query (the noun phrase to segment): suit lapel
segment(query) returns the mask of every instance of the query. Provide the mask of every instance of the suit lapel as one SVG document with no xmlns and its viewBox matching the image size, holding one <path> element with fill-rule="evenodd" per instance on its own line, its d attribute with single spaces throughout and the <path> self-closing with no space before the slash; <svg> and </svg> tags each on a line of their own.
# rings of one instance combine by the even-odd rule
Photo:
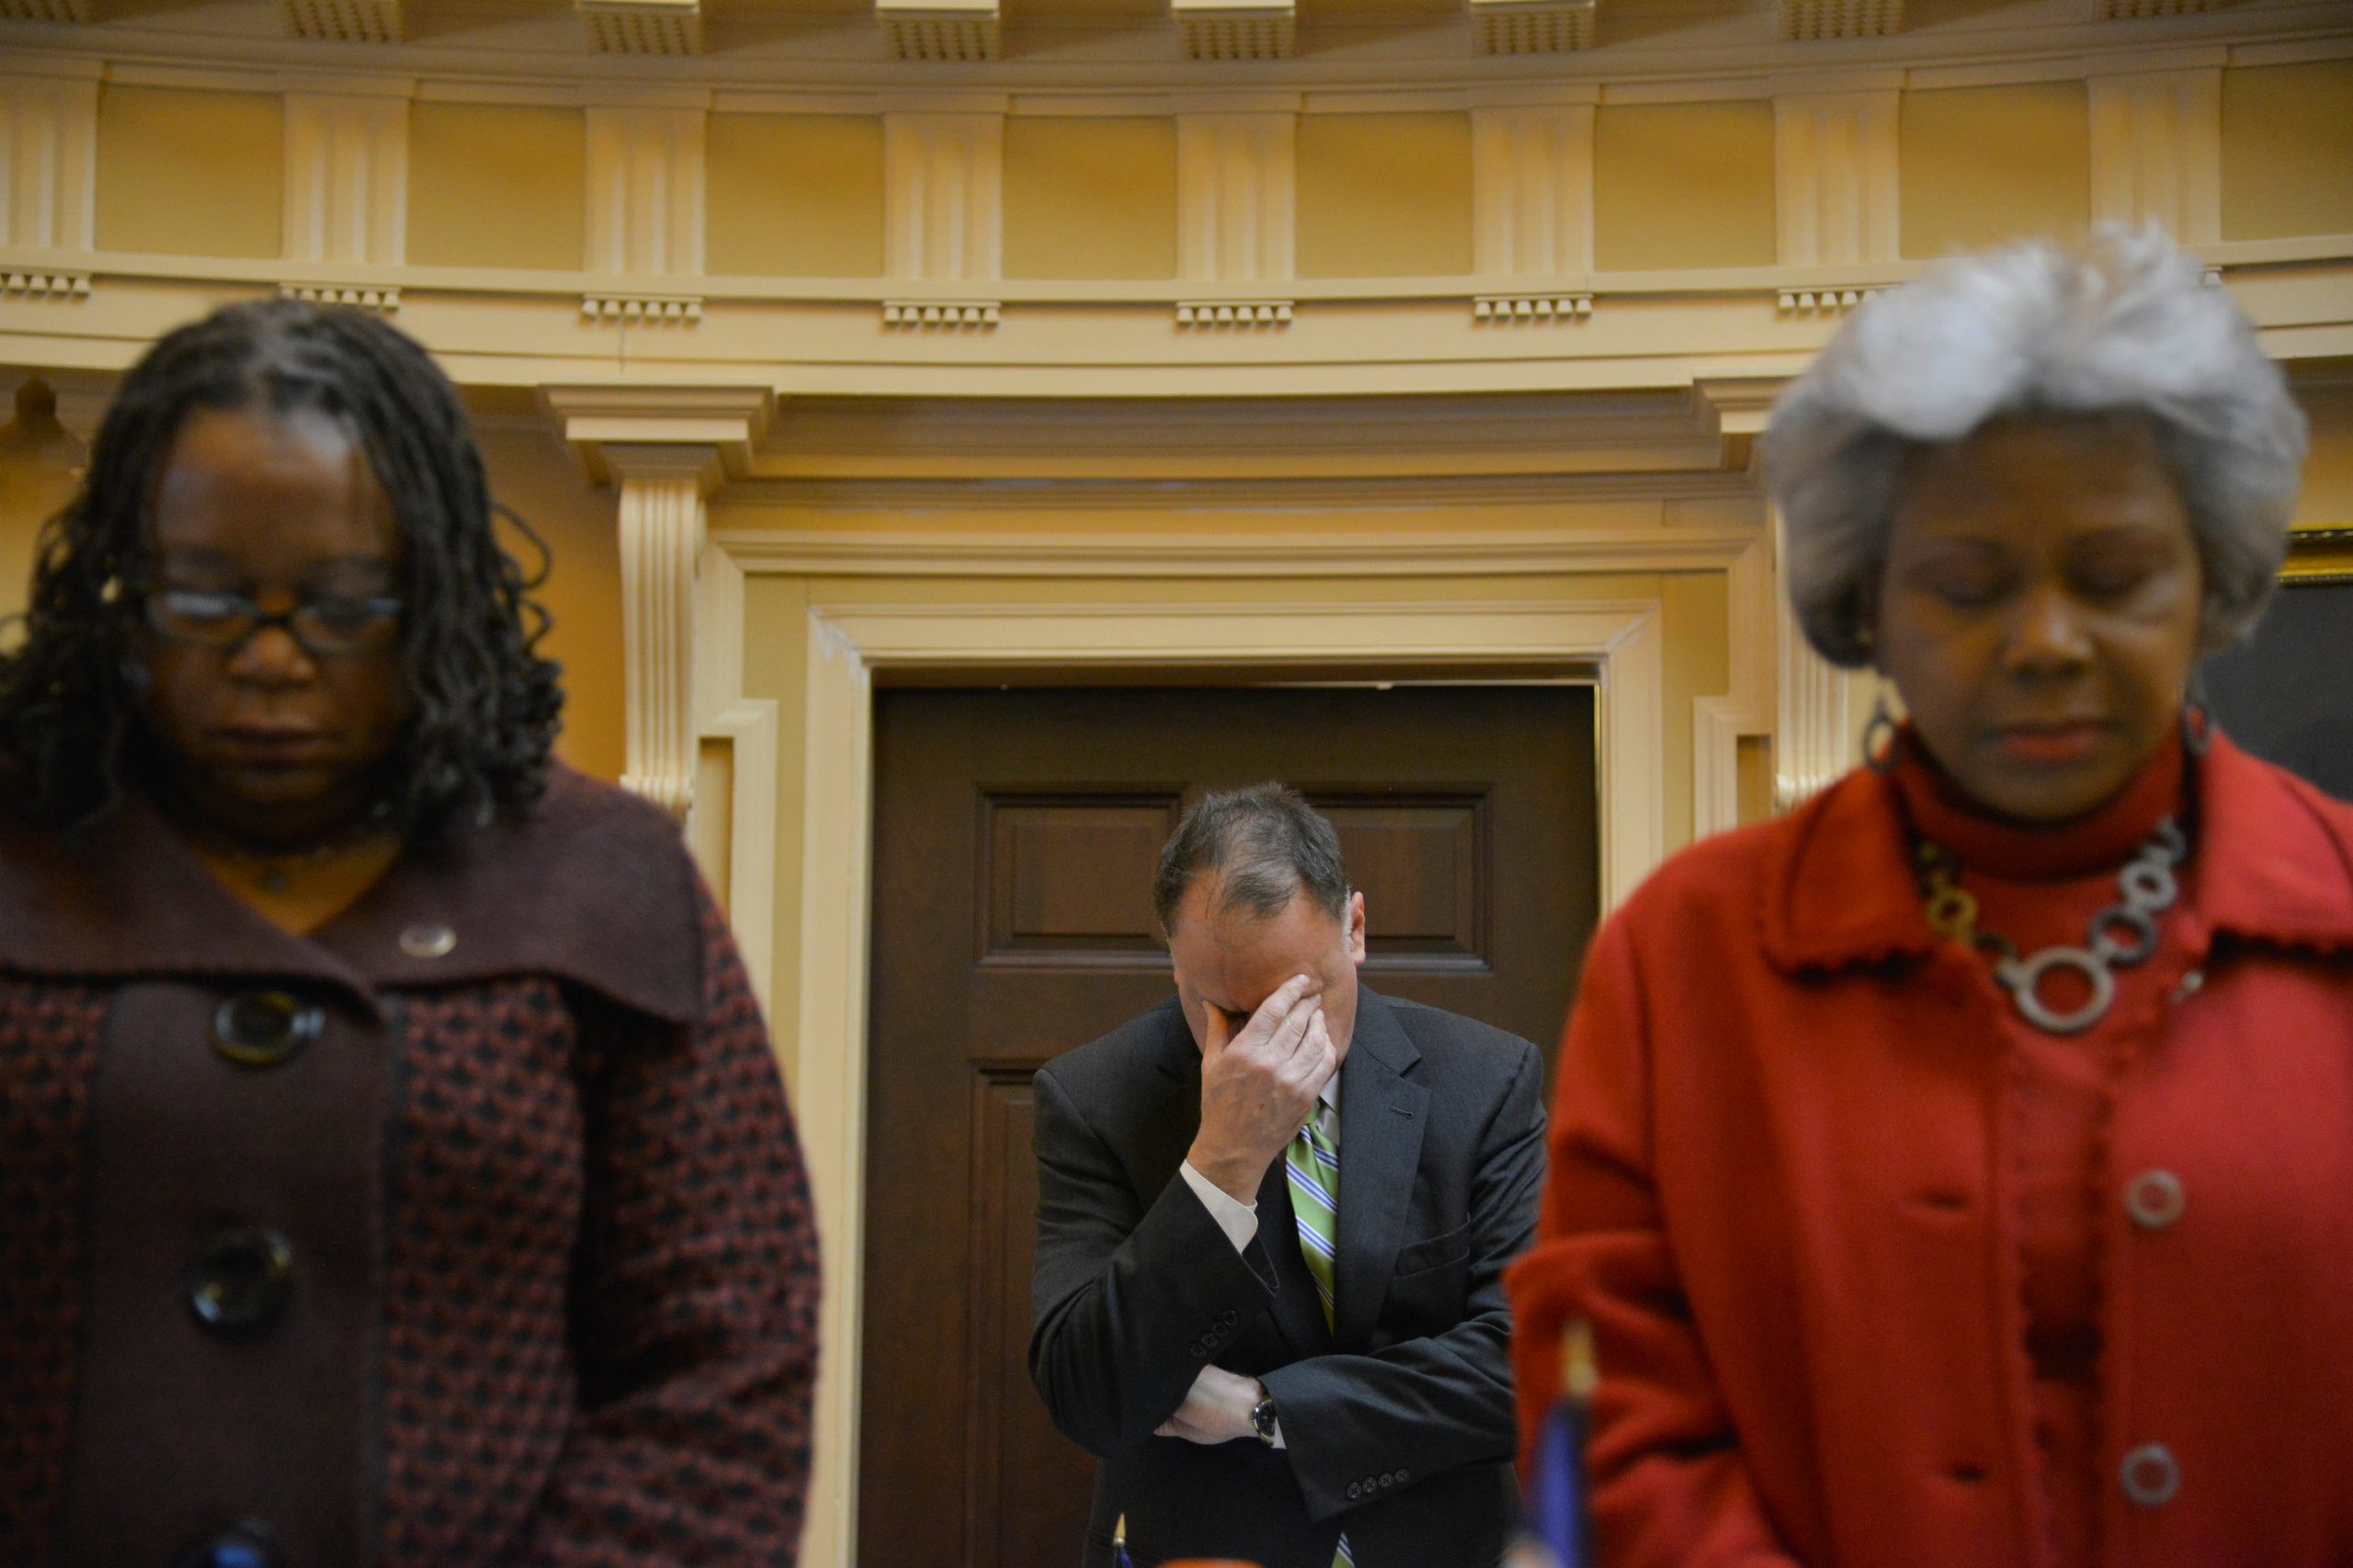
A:
<svg viewBox="0 0 2353 1568">
<path fill-rule="evenodd" d="M 1159 1099 L 1153 1112 L 1138 1119 L 1135 1171 L 1140 1204 L 1147 1209 L 1177 1174 L 1199 1126 L 1200 1058 L 1180 1011 L 1173 1002 L 1167 1005 L 1164 1030 L 1156 1045 L 1154 1062 L 1160 1077 Z"/>
<path fill-rule="evenodd" d="M 1335 1342 L 1343 1347 L 1363 1345 L 1379 1319 L 1400 1246 L 1427 1121 L 1427 1088 L 1405 1076 L 1420 1059 L 1384 998 L 1361 989 L 1358 1019 L 1342 1077 L 1340 1099 L 1340 1185 L 1336 1238 Z"/>
</svg>

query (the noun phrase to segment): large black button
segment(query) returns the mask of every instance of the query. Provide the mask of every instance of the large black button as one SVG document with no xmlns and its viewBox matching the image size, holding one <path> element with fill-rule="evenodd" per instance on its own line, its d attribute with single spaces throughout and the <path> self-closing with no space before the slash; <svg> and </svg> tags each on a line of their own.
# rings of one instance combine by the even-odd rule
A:
<svg viewBox="0 0 2353 1568">
<path fill-rule="evenodd" d="M 176 1560 L 173 1568 L 278 1568 L 283 1562 L 267 1528 L 251 1520 L 214 1531 L 192 1546 Z"/>
<path fill-rule="evenodd" d="M 322 1034 L 324 1023 L 324 1011 L 278 990 L 262 990 L 232 995 L 217 1007 L 212 1023 L 212 1044 L 221 1056 L 245 1067 L 265 1068 L 281 1065 L 297 1056 Z"/>
<path fill-rule="evenodd" d="M 187 1270 L 187 1292 L 191 1310 L 201 1325 L 226 1337 L 245 1337 L 266 1331 L 281 1317 L 292 1295 L 294 1253 L 283 1234 L 264 1227 L 240 1226 L 217 1231 L 201 1244 Z"/>
</svg>

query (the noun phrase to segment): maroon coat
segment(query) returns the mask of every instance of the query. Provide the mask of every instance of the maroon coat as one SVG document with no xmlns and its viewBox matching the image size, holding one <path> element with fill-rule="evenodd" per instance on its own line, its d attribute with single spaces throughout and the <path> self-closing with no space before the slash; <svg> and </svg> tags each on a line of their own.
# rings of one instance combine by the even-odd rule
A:
<svg viewBox="0 0 2353 1568">
<path fill-rule="evenodd" d="M 232 896 L 135 801 L 80 844 L 0 824 L 0 1562 L 165 1567 L 213 1529 L 257 1520 L 290 1568 L 792 1563 L 809 1462 L 818 1267 L 807 1187 L 776 1068 L 733 943 L 668 821 L 642 802 L 559 768 L 545 801 L 436 855 L 407 854 L 354 907 L 306 939 L 285 935 Z"/>
<path fill-rule="evenodd" d="M 1695 846 L 1653 877 L 1596 937 L 1560 1064 L 1551 1171 L 1537 1244 L 1509 1276 L 1524 1434 L 1558 1382 L 1559 1328 L 1571 1312 L 1593 1322 L 1601 1372 L 1590 1434 L 1594 1520 L 1606 1568 L 2002 1568 L 2042 1562 L 2012 1126 L 2004 1119 L 2006 1007 L 1982 958 L 1935 937 L 1925 921 L 1892 780 L 1859 772 L 1788 817 Z M 2101 1157 L 2098 1562 L 2119 1568 L 2343 1568 L 2353 1562 L 2353 811 L 2219 740 L 2197 768 L 2198 838 L 2142 1005 L 2121 1017 Z"/>
</svg>

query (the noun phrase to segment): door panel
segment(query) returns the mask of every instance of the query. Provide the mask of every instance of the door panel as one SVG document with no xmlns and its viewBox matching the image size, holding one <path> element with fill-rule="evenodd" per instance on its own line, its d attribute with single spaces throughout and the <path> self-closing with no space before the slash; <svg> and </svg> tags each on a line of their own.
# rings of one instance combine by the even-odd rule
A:
<svg viewBox="0 0 2353 1568">
<path fill-rule="evenodd" d="M 1029 1142 L 1034 1068 L 1165 998 L 1171 983 L 1149 895 L 1159 848 L 1200 791 L 1277 777 L 1297 785 L 1336 823 L 1350 878 L 1368 901 L 1369 985 L 1497 1023 L 1552 1050 L 1596 910 L 1593 695 L 1582 686 L 1402 686 L 1391 689 L 1283 687 L 887 690 L 878 695 L 859 1556 L 865 1564 L 1048 1568 L 1076 1562 L 1093 1460 L 1053 1431 L 1025 1369 L 1037 1186 Z"/>
</svg>

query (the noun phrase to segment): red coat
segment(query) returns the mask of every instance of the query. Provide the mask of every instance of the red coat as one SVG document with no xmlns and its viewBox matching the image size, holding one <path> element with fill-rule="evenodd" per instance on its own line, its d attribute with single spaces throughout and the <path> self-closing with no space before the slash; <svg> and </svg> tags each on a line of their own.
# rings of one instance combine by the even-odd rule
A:
<svg viewBox="0 0 2353 1568">
<path fill-rule="evenodd" d="M 1788 817 L 1695 846 L 1649 881 L 1596 937 L 1561 1061 L 1540 1239 L 1510 1277 L 1524 1436 L 1557 1383 L 1559 1325 L 1573 1312 L 1594 1322 L 1601 1369 L 1589 1447 L 1597 1538 L 1608 1568 L 1807 1563 L 1813 1568 L 1984 1568 L 2040 1562 L 2018 1237 L 1995 991 L 1983 960 L 1934 938 L 1925 924 L 1891 783 L 1859 772 Z M 2102 1560 L 2120 1568 L 2318 1568 L 2353 1563 L 2353 811 L 2219 741 L 2198 768 L 2199 830 L 2183 904 L 2168 916 L 2153 1004 L 2131 1019 L 2105 1146 L 2099 1434 Z M 2127 1207 L 2152 1171 L 2177 1177 L 2184 1200 L 2177 1219 Z"/>
<path fill-rule="evenodd" d="M 0 821 L 0 1563 L 168 1564 L 206 1534 L 248 1518 L 270 1532 L 291 1568 L 646 1568 L 794 1561 L 809 1459 L 818 1275 L 808 1192 L 777 1071 L 734 946 L 669 823 L 646 804 L 559 768 L 545 800 L 435 854 L 407 853 L 358 903 L 305 939 L 286 936 L 230 895 L 136 799 L 77 844 Z M 267 1293 L 228 1289 L 208 1321 L 204 1281 L 230 1280 L 210 1249 L 256 1227 L 287 1243 L 285 1276 Z M 308 1045 L 239 1060 L 226 1047 L 271 1043 L 267 994 L 301 1007 Z"/>
</svg>

